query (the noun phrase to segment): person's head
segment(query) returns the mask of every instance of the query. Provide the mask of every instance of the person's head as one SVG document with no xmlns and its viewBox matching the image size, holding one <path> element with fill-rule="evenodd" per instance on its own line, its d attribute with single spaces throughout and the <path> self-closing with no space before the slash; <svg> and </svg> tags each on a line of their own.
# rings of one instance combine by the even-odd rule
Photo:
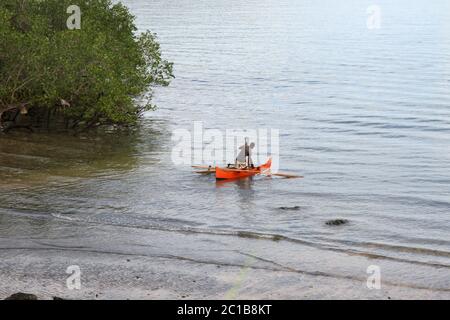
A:
<svg viewBox="0 0 450 320">
<path fill-rule="evenodd" d="M 250 145 L 250 147 L 252 150 L 255 146 L 255 144 L 253 141 Z"/>
</svg>

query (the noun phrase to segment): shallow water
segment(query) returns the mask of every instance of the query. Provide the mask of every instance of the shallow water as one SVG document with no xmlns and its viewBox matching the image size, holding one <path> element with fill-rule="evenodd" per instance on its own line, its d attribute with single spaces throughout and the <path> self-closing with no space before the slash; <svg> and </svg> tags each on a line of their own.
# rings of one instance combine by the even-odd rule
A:
<svg viewBox="0 0 450 320">
<path fill-rule="evenodd" d="M 286 252 L 297 242 L 316 248 L 406 262 L 407 271 L 422 265 L 433 267 L 423 281 L 431 288 L 450 288 L 450 193 L 450 5 L 448 1 L 378 1 L 382 14 L 381 30 L 369 30 L 366 25 L 368 1 L 187 1 L 161 1 L 127 0 L 141 30 L 148 28 L 158 33 L 165 55 L 175 63 L 175 79 L 170 87 L 157 91 L 158 111 L 147 114 L 139 129 L 132 133 L 107 133 L 92 137 L 72 137 L 48 134 L 29 135 L 21 133 L 0 136 L 0 216 L 40 217 L 60 220 L 187 232 L 250 237 L 273 237 L 288 242 Z M 280 169 L 304 174 L 305 180 L 264 178 L 219 184 L 211 177 L 196 176 L 188 166 L 175 166 L 171 160 L 171 132 L 178 128 L 192 129 L 192 121 L 202 121 L 204 127 L 222 130 L 233 128 L 274 128 L 280 130 Z M 329 227 L 325 222 L 337 218 L 347 219 L 349 224 Z M 0 221 L 0 235 L 11 235 L 11 225 Z M 413 283 L 408 276 L 399 274 L 393 278 Z"/>
</svg>

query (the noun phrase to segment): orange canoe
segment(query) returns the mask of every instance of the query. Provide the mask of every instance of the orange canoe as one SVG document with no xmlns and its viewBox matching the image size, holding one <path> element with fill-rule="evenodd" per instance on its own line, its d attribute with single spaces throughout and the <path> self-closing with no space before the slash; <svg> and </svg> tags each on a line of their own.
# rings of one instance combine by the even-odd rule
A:
<svg viewBox="0 0 450 320">
<path fill-rule="evenodd" d="M 244 178 L 256 175 L 268 170 L 271 168 L 272 161 L 270 157 L 267 162 L 264 164 L 258 167 L 246 169 L 224 168 L 216 167 L 215 169 L 216 179 L 237 179 Z"/>
</svg>

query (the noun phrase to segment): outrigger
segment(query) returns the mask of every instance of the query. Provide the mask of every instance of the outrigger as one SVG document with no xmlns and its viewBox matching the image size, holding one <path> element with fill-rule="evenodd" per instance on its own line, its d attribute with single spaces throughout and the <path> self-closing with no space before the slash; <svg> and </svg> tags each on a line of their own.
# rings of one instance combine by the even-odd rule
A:
<svg viewBox="0 0 450 320">
<path fill-rule="evenodd" d="M 271 173 L 272 160 L 271 157 L 267 160 L 267 162 L 257 167 L 254 166 L 251 160 L 250 153 L 250 148 L 248 144 L 248 140 L 246 138 L 244 147 L 245 157 L 245 162 L 240 162 L 238 157 L 234 165 L 230 164 L 226 167 L 201 166 L 197 165 L 191 167 L 198 169 L 207 169 L 200 171 L 196 171 L 196 173 L 203 174 L 215 174 L 217 180 L 232 179 L 238 179 L 245 178 L 257 175 L 262 174 L 269 176 L 279 176 L 287 178 L 304 178 L 301 176 L 283 173 Z"/>
</svg>

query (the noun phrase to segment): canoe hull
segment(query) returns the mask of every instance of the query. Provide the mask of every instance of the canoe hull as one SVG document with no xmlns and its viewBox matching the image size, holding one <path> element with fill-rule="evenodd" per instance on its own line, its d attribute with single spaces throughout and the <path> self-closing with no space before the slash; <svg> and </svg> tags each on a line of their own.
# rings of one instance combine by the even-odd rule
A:
<svg viewBox="0 0 450 320">
<path fill-rule="evenodd" d="M 259 174 L 270 169 L 272 162 L 270 158 L 266 163 L 260 166 L 253 169 L 241 169 L 237 170 L 237 169 L 224 168 L 216 167 L 215 169 L 216 179 L 221 179 L 219 180 L 228 179 L 238 179 L 245 178 Z"/>
<path fill-rule="evenodd" d="M 224 168 L 216 168 L 216 179 L 237 179 L 244 178 L 256 175 L 257 174 L 261 172 L 258 170 L 249 170 L 235 171 Z"/>
</svg>

